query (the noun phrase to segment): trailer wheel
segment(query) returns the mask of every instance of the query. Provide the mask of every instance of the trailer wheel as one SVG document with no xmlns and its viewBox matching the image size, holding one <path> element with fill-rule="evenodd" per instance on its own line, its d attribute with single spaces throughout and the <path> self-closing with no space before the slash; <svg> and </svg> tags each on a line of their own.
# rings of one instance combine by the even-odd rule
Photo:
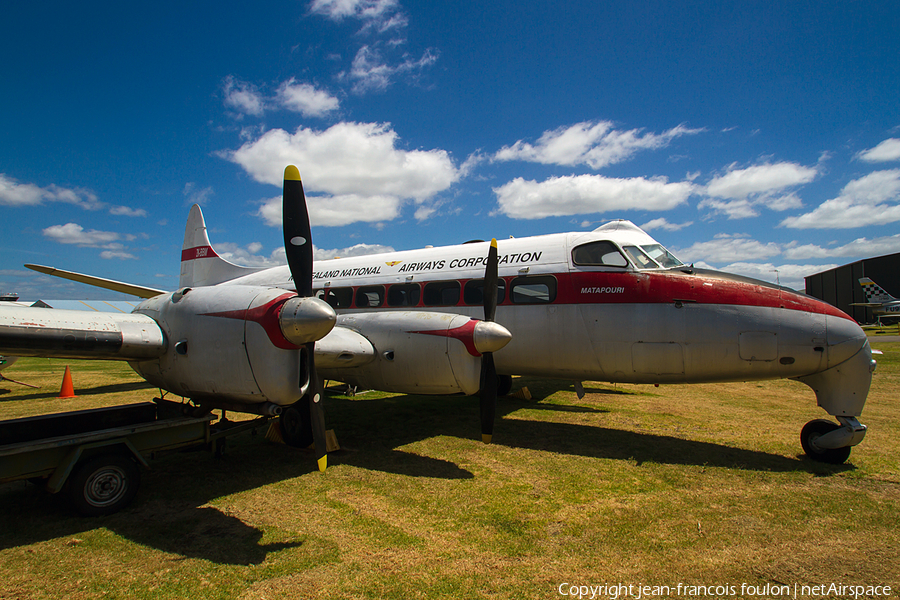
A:
<svg viewBox="0 0 900 600">
<path fill-rule="evenodd" d="M 67 495 L 77 511 L 84 516 L 100 516 L 114 513 L 123 508 L 132 501 L 138 490 L 140 479 L 140 473 L 138 467 L 130 457 L 120 454 L 104 454 L 86 460 L 78 464 L 67 482 Z"/>
</svg>

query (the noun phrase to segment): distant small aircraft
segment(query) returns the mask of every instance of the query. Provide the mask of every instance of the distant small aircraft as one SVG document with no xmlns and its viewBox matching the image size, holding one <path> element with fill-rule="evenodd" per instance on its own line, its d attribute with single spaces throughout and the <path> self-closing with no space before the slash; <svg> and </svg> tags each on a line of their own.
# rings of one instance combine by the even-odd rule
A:
<svg viewBox="0 0 900 600">
<path fill-rule="evenodd" d="M 191 208 L 185 231 L 178 291 L 168 292 L 42 267 L 28 267 L 148 298 L 129 315 L 26 308 L 0 311 L 0 351 L 10 354 L 124 360 L 153 385 L 192 400 L 201 410 L 220 409 L 280 415 L 283 438 L 295 446 L 315 440 L 320 468 L 324 468 L 324 426 L 320 376 L 368 389 L 425 394 L 480 393 L 482 437 L 489 442 L 493 431 L 496 397 L 507 390 L 513 375 L 526 375 L 583 381 L 639 383 L 700 383 L 791 378 L 812 387 L 819 406 L 840 423 L 816 418 L 801 429 L 801 446 L 812 459 L 841 464 L 867 433 L 860 421 L 875 365 L 865 333 L 849 315 L 820 300 L 769 283 L 683 264 L 642 229 L 627 221 L 612 221 L 591 232 L 574 232 L 313 262 L 310 227 L 298 169 L 285 169 L 283 201 L 284 237 L 288 266 L 264 269 L 236 266 L 218 256 L 211 244 L 199 205 Z"/>
<path fill-rule="evenodd" d="M 873 314 L 878 320 L 880 324 L 881 317 L 900 317 L 900 299 L 896 298 L 890 294 L 868 277 L 863 277 L 858 280 L 864 291 L 866 298 L 866 302 L 862 303 L 852 303 L 851 306 L 865 306 L 873 309 Z"/>
</svg>

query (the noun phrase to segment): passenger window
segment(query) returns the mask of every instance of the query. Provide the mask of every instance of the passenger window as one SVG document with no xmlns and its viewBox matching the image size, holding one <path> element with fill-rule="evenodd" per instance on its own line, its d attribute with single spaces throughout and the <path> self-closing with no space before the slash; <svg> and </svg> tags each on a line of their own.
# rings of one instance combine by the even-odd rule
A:
<svg viewBox="0 0 900 600">
<path fill-rule="evenodd" d="M 350 308 L 353 296 L 353 289 L 348 287 L 346 288 L 327 288 L 323 290 L 317 290 L 315 294 L 316 297 L 325 301 L 331 306 L 336 309 L 343 308 Z"/>
<path fill-rule="evenodd" d="M 660 266 L 652 260 L 649 256 L 636 246 L 625 246 L 624 249 L 629 256 L 639 269 L 656 269 Z"/>
<path fill-rule="evenodd" d="M 469 305 L 483 306 L 484 302 L 484 279 L 475 279 L 467 282 L 464 288 L 464 304 Z M 497 304 L 501 304 L 505 298 L 506 281 L 502 278 L 498 278 L 497 291 Z"/>
<path fill-rule="evenodd" d="M 358 288 L 356 295 L 356 306 L 359 308 L 374 307 L 379 307 L 384 303 L 385 287 L 380 285 L 378 286 L 366 286 Z"/>
<path fill-rule="evenodd" d="M 628 266 L 628 262 L 613 243 L 608 241 L 599 241 L 582 245 L 575 248 L 572 252 L 573 264 L 581 266 L 603 266 L 623 268 Z"/>
<path fill-rule="evenodd" d="M 460 292 L 460 286 L 459 281 L 453 281 L 431 282 L 425 285 L 423 294 L 424 304 L 428 306 L 451 306 L 459 304 Z"/>
<path fill-rule="evenodd" d="M 387 298 L 389 306 L 415 306 L 419 304 L 420 290 L 419 284 L 396 284 L 389 287 Z"/>
<path fill-rule="evenodd" d="M 555 277 L 538 275 L 536 276 L 527 276 L 514 278 L 511 285 L 511 298 L 513 303 L 520 304 L 536 304 L 551 303 L 556 299 L 557 291 L 557 282 Z"/>
</svg>

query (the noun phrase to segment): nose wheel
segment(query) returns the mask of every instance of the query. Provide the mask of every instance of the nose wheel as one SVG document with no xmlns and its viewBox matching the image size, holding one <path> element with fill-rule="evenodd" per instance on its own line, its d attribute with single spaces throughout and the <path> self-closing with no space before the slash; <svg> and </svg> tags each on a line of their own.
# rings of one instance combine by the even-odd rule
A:
<svg viewBox="0 0 900 600">
<path fill-rule="evenodd" d="M 852 449 L 851 445 L 835 448 L 829 447 L 829 441 L 835 438 L 834 433 L 846 428 L 841 425 L 824 419 L 817 419 L 806 423 L 801 432 L 801 444 L 807 456 L 815 461 L 831 464 L 843 464 L 849 457 Z"/>
</svg>

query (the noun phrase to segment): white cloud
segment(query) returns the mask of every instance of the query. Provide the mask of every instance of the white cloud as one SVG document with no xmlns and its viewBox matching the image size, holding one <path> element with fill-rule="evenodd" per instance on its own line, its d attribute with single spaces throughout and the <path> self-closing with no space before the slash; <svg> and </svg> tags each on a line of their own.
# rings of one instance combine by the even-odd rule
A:
<svg viewBox="0 0 900 600">
<path fill-rule="evenodd" d="M 612 122 L 608 121 L 578 123 L 567 128 L 562 127 L 555 130 L 544 132 L 535 145 L 520 140 L 511 146 L 502 147 L 492 158 L 497 161 L 510 161 L 515 160 L 567 166 L 587 165 L 595 170 L 606 166 L 624 161 L 640 150 L 655 149 L 667 146 L 673 139 L 682 135 L 700 133 L 702 129 L 689 129 L 680 125 L 661 134 L 648 133 L 640 136 L 641 128 L 625 131 L 614 130 Z"/>
<path fill-rule="evenodd" d="M 99 256 L 105 259 L 136 259 L 137 257 L 127 251 L 126 247 L 118 241 L 122 238 L 119 233 L 94 230 L 86 230 L 81 226 L 75 223 L 68 223 L 64 225 L 55 225 L 42 230 L 43 235 L 59 243 L 68 244 L 84 247 L 99 248 L 103 250 Z M 135 236 L 128 236 L 130 240 Z"/>
<path fill-rule="evenodd" d="M 20 183 L 15 179 L 0 173 L 0 205 L 17 207 L 22 206 L 36 206 L 41 205 L 45 202 L 62 202 L 76 205 L 89 210 L 93 210 L 103 207 L 102 203 L 98 202 L 96 195 L 88 190 L 63 188 L 52 184 L 46 187 L 42 188 L 30 183 Z"/>
<path fill-rule="evenodd" d="M 147 212 L 143 209 L 134 209 L 129 207 L 123 206 L 111 206 L 109 212 L 111 214 L 117 216 L 142 217 L 147 217 Z"/>
<path fill-rule="evenodd" d="M 401 62 L 392 64 L 385 60 L 380 51 L 376 48 L 366 45 L 360 48 L 353 60 L 350 71 L 340 74 L 340 78 L 352 82 L 352 92 L 361 94 L 371 91 L 384 91 L 392 84 L 394 79 L 401 75 L 416 76 L 422 71 L 436 62 L 438 58 L 437 52 L 431 49 L 426 49 L 421 58 L 415 60 L 404 54 Z"/>
<path fill-rule="evenodd" d="M 377 20 L 383 20 L 396 13 L 399 7 L 397 0 L 313 0 L 310 5 L 310 12 L 326 17 L 334 21 L 341 21 L 347 18 L 353 18 L 366 21 Z"/>
<path fill-rule="evenodd" d="M 837 267 L 839 265 L 804 265 L 788 264 L 776 265 L 769 263 L 735 262 L 724 267 L 720 270 L 726 272 L 737 274 L 772 283 L 776 283 L 792 289 L 801 290 L 805 288 L 805 277 L 819 272 Z"/>
<path fill-rule="evenodd" d="M 713 240 L 698 242 L 687 248 L 681 249 L 673 249 L 673 253 L 683 261 L 689 263 L 696 263 L 700 261 L 711 264 L 720 264 L 728 262 L 746 261 L 756 259 L 764 259 L 779 255 L 782 251 L 777 244 L 770 242 L 765 244 L 742 235 L 724 234 L 717 234 Z"/>
<path fill-rule="evenodd" d="M 894 161 L 900 160 L 900 139 L 894 138 L 890 138 L 883 141 L 873 148 L 861 152 L 856 155 L 857 158 L 863 161 L 872 163 Z"/>
<path fill-rule="evenodd" d="M 401 201 L 399 197 L 382 195 L 366 196 L 354 194 L 333 196 L 307 196 L 307 201 L 310 221 L 312 226 L 342 226 L 357 222 L 365 222 L 372 223 L 392 220 L 400 216 Z M 256 214 L 268 225 L 281 228 L 283 198 L 279 196 L 263 202 Z"/>
<path fill-rule="evenodd" d="M 256 116 L 262 116 L 265 106 L 265 100 L 257 87 L 249 83 L 237 80 L 232 76 L 227 76 L 223 83 L 225 105 L 241 113 Z"/>
<path fill-rule="evenodd" d="M 693 224 L 692 220 L 680 224 L 670 223 L 664 218 L 656 218 L 639 226 L 646 231 L 650 231 L 656 229 L 662 229 L 668 231 L 677 231 L 685 228 Z"/>
<path fill-rule="evenodd" d="M 292 78 L 280 85 L 277 91 L 275 99 L 278 105 L 307 117 L 321 117 L 339 108 L 339 100 L 325 91 L 318 90 L 312 85 L 304 83 L 298 83 Z"/>
<path fill-rule="evenodd" d="M 648 179 L 642 178 L 618 179 L 592 175 L 555 177 L 542 182 L 517 178 L 493 190 L 497 196 L 500 212 L 512 218 L 533 219 L 548 217 L 630 210 L 656 211 L 672 209 L 686 201 L 693 191 L 693 185 L 686 182 L 670 183 L 663 177 Z"/>
<path fill-rule="evenodd" d="M 763 206 L 776 211 L 781 211 L 802 207 L 802 200 L 793 192 L 787 191 L 791 188 L 813 181 L 818 174 L 818 169 L 787 162 L 758 165 L 738 170 L 733 163 L 724 175 L 714 177 L 706 186 L 705 193 L 711 197 L 699 203 L 698 208 L 710 208 L 715 212 L 724 213 L 731 219 L 753 217 L 759 214 L 757 207 Z"/>
<path fill-rule="evenodd" d="M 802 229 L 822 229 L 826 228 L 843 229 L 882 224 L 900 221 L 900 169 L 877 171 L 848 183 L 842 190 L 838 197 L 824 202 L 811 212 L 784 219 L 780 226 Z"/>
<path fill-rule="evenodd" d="M 325 260 L 339 257 L 344 258 L 361 256 L 393 252 L 395 251 L 394 247 L 375 244 L 367 244 L 361 243 L 347 248 L 339 249 L 328 249 L 314 248 L 314 260 Z"/>
<path fill-rule="evenodd" d="M 397 148 L 398 136 L 388 124 L 339 123 L 323 131 L 300 127 L 293 135 L 281 129 L 270 130 L 255 141 L 245 143 L 241 148 L 223 156 L 239 165 L 257 181 L 281 186 L 284 166 L 291 164 L 300 165 L 305 189 L 311 192 L 321 192 L 334 196 L 329 205 L 321 208 L 322 212 L 349 212 L 340 219 L 373 221 L 396 217 L 400 201 L 408 199 L 425 200 L 447 189 L 459 178 L 459 173 L 445 150 L 404 150 Z M 377 218 L 363 214 L 370 211 L 378 213 Z"/>
<path fill-rule="evenodd" d="M 871 239 L 863 237 L 844 245 L 831 247 L 823 247 L 815 244 L 795 245 L 787 247 L 784 251 L 784 256 L 791 260 L 818 258 L 856 258 L 876 256 L 900 252 L 900 234 L 887 236 Z"/>
<path fill-rule="evenodd" d="M 198 188 L 197 184 L 193 182 L 187 182 L 182 192 L 188 203 L 192 205 L 197 204 L 205 207 L 210 197 L 215 193 L 211 185 L 203 188 Z"/>
<path fill-rule="evenodd" d="M 298 113 L 306 117 L 323 117 L 339 108 L 339 100 L 326 91 L 320 90 L 308 83 L 298 83 L 294 77 L 281 83 L 273 96 L 268 97 L 255 85 L 238 80 L 233 76 L 227 76 L 223 82 L 224 102 L 226 106 L 237 111 L 241 116 L 246 115 L 261 117 L 268 110 L 281 108 Z"/>
<path fill-rule="evenodd" d="M 285 251 L 283 247 L 279 247 L 272 251 L 268 256 L 258 254 L 263 247 L 259 242 L 253 242 L 244 247 L 232 243 L 224 242 L 216 242 L 215 247 L 216 253 L 221 257 L 235 264 L 252 267 L 270 267 L 286 265 L 287 263 Z"/>
</svg>

